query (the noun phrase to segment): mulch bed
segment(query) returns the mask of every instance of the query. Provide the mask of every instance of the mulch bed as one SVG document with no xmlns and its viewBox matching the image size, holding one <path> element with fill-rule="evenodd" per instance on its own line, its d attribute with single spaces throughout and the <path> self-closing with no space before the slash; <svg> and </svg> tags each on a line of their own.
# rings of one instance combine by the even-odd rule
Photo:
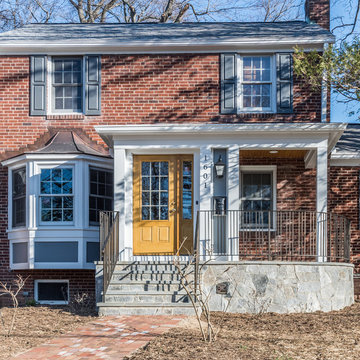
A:
<svg viewBox="0 0 360 360">
<path fill-rule="evenodd" d="M 143 349 L 134 354 L 130 359 L 135 360 L 204 359 L 213 359 L 230 360 L 234 359 L 259 360 L 273 359 L 280 360 L 331 360 L 360 359 L 360 302 L 343 310 L 328 313 L 292 314 L 281 315 L 272 313 L 256 315 L 219 313 L 213 313 L 213 323 L 221 327 L 217 340 L 210 344 L 203 342 L 200 337 L 200 333 L 195 323 L 192 319 L 192 326 L 183 325 L 164 334 L 152 341 Z"/>
<path fill-rule="evenodd" d="M 18 310 L 14 328 L 10 337 L 6 336 L 8 326 L 9 326 L 13 309 L 11 308 L 0 308 L 5 325 L 5 329 L 0 318 L 0 360 L 6 359 L 17 354 L 47 341 L 53 338 L 70 331 L 94 319 L 94 316 L 85 316 L 73 315 L 65 308 L 59 308 L 39 306 L 33 307 L 20 307 Z"/>
</svg>

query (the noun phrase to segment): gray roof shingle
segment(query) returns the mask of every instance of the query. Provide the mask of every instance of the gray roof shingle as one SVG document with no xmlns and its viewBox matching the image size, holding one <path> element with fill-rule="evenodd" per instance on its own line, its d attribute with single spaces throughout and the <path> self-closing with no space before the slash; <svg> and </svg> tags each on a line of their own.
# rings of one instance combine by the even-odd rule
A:
<svg viewBox="0 0 360 360">
<path fill-rule="evenodd" d="M 312 24 L 302 21 L 268 23 L 260 22 L 227 22 L 199 23 L 182 23 L 178 24 L 170 23 L 163 24 L 155 23 L 121 24 L 68 24 L 30 24 L 18 29 L 0 34 L 0 46 L 11 43 L 12 45 L 30 43 L 45 44 L 56 41 L 60 42 L 93 43 L 102 43 L 115 42 L 120 44 L 133 43 L 170 43 L 174 44 L 179 43 L 237 42 L 241 43 L 245 41 L 287 40 L 297 42 L 301 40 L 310 40 L 318 42 L 330 42 L 334 40 L 333 35 L 316 24 Z"/>
<path fill-rule="evenodd" d="M 336 152 L 360 152 L 360 124 L 348 124 L 346 129 L 338 142 L 335 147 Z"/>
</svg>

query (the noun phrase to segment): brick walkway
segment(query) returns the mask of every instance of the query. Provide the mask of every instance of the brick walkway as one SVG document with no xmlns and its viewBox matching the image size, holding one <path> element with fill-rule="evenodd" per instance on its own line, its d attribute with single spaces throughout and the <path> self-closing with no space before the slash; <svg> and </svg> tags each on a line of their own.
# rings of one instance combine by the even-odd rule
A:
<svg viewBox="0 0 360 360">
<path fill-rule="evenodd" d="M 140 348 L 146 345 L 151 339 L 177 325 L 184 317 L 176 315 L 172 316 L 110 316 L 102 317 L 83 326 L 70 333 L 65 334 L 42 345 L 31 349 L 24 353 L 18 355 L 13 359 L 19 359 L 50 360 L 55 359 L 78 360 L 97 359 L 118 360 Z"/>
</svg>

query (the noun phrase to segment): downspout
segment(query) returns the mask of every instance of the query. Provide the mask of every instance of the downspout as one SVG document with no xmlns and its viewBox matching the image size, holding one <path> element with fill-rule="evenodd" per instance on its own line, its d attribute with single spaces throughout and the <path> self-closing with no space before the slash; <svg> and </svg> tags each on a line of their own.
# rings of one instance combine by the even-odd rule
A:
<svg viewBox="0 0 360 360">
<path fill-rule="evenodd" d="M 326 83 L 326 73 L 324 69 L 322 84 L 321 89 L 321 122 L 325 123 L 326 122 L 327 122 L 327 105 L 328 99 L 328 87 Z M 328 43 L 324 43 L 324 50 L 327 50 L 328 46 Z"/>
</svg>

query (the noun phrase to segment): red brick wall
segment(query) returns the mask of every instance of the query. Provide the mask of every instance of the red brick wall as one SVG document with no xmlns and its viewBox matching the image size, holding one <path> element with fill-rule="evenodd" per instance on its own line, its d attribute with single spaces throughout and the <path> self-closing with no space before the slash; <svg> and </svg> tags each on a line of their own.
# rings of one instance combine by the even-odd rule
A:
<svg viewBox="0 0 360 360">
<path fill-rule="evenodd" d="M 360 240 L 359 217 L 359 175 L 360 167 L 336 167 L 330 167 L 329 186 L 329 194 L 328 203 L 329 211 L 339 214 L 341 214 L 348 218 L 351 222 L 351 260 L 355 265 L 355 275 L 360 277 Z M 357 287 L 358 293 L 360 296 L 360 284 L 359 282 Z"/>
<path fill-rule="evenodd" d="M 152 123 L 165 122 L 271 122 L 321 122 L 321 93 L 313 92 L 300 79 L 294 78 L 294 113 L 289 115 L 266 114 L 230 115 L 219 115 L 219 55 L 190 55 L 140 55 L 136 56 L 124 55 L 113 56 L 107 55 L 102 57 L 102 116 L 51 116 L 45 117 L 29 116 L 29 57 L 11 56 L 13 57 L 0 56 L 0 154 L 4 158 L 10 155 L 7 151 L 14 151 L 33 143 L 46 133 L 48 128 L 81 128 L 93 139 L 101 143 L 101 140 L 94 130 L 94 125 L 103 124 Z"/>
<path fill-rule="evenodd" d="M 43 279 L 50 280 L 69 280 L 69 295 L 71 300 L 76 294 L 88 294 L 93 301 L 95 298 L 95 270 L 30 270 L 26 271 L 8 271 L 4 278 L 0 278 L 4 281 L 8 281 L 10 283 L 19 273 L 24 279 L 27 278 L 25 286 L 20 294 L 19 298 L 20 304 L 26 303 L 26 300 L 34 299 L 34 280 L 39 280 Z M 0 297 L 0 305 L 9 305 L 10 301 L 4 297 Z M 29 293 L 27 297 L 23 297 L 23 290 Z"/>
<path fill-rule="evenodd" d="M 306 169 L 303 159 L 276 158 L 274 159 L 244 159 L 240 157 L 240 165 L 277 165 L 277 210 L 301 210 L 316 211 L 316 170 L 312 169 Z"/>
</svg>

